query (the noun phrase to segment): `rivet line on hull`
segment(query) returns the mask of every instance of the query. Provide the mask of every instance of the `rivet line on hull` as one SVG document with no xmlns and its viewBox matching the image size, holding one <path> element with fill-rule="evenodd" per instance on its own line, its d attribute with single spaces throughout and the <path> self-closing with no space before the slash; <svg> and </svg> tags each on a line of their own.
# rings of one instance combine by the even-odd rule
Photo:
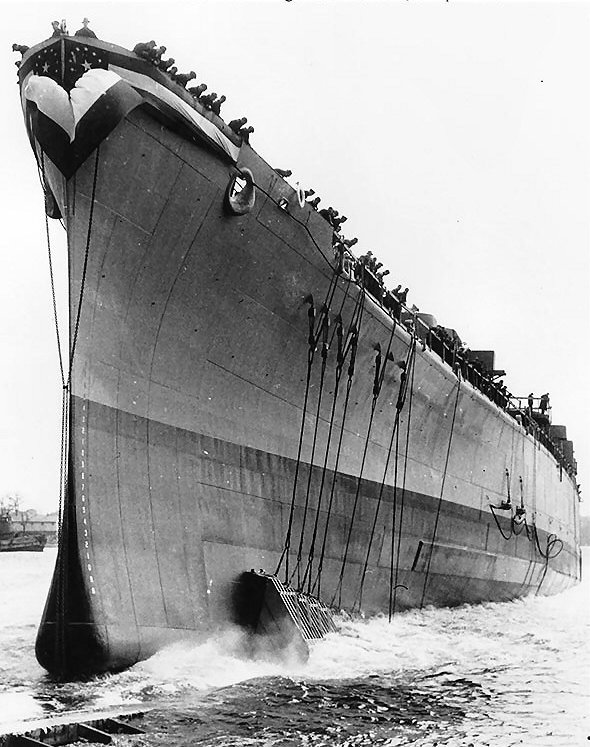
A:
<svg viewBox="0 0 590 747">
<path fill-rule="evenodd" d="M 81 441 L 81 484 L 81 492 L 82 512 L 84 516 L 87 512 L 86 505 L 85 476 L 85 447 L 85 431 L 86 415 L 82 415 L 82 421 L 81 432 L 82 436 Z M 88 576 L 91 586 L 90 591 L 92 595 L 96 595 L 96 590 L 94 586 L 94 578 L 92 574 L 92 565 L 89 550 L 89 542 L 85 539 L 84 546 L 86 551 L 86 555 Z M 87 528 L 82 531 L 86 539 L 89 536 Z M 86 515 L 82 520 L 84 525 L 88 525 Z M 81 410 L 85 411 L 87 409 L 84 403 Z"/>
</svg>

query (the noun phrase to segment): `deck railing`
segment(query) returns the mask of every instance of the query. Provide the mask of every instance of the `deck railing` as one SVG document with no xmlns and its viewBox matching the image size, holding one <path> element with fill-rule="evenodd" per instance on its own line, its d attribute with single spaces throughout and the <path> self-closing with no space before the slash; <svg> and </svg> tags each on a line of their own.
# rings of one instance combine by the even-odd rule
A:
<svg viewBox="0 0 590 747">
<path fill-rule="evenodd" d="M 556 441 L 550 436 L 549 427 L 551 420 L 551 407 L 529 407 L 528 397 L 515 397 L 504 386 L 500 386 L 482 364 L 469 359 L 468 354 L 461 350 L 458 340 L 450 340 L 447 335 L 425 323 L 416 310 L 409 308 L 390 291 L 385 288 L 381 279 L 346 249 L 343 253 L 342 264 L 343 272 L 360 287 L 370 294 L 374 301 L 393 319 L 404 327 L 408 333 L 422 341 L 423 349 L 427 348 L 438 356 L 456 375 L 469 383 L 518 422 L 537 441 L 545 446 L 558 462 L 560 472 L 564 470 L 573 477 L 576 473 L 575 464 L 571 464 Z M 534 397 L 534 402 L 541 404 L 541 397 Z"/>
</svg>

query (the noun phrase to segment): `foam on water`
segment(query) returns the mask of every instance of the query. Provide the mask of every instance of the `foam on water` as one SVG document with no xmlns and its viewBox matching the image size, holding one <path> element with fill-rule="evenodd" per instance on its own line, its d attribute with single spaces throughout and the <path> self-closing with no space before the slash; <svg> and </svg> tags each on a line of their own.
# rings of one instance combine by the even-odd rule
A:
<svg viewBox="0 0 590 747">
<path fill-rule="evenodd" d="M 442 667 L 471 668 L 478 662 L 482 668 L 521 668 L 524 674 L 532 664 L 541 665 L 546 661 L 559 668 L 560 661 L 569 673 L 572 662 L 576 667 L 590 629 L 590 622 L 582 586 L 555 597 L 544 597 L 447 609 L 430 608 L 396 615 L 391 623 L 383 616 L 366 621 L 338 618 L 339 632 L 313 644 L 309 661 L 304 665 L 294 659 L 283 661 L 252 661 L 241 657 L 243 634 L 239 629 L 229 629 L 204 644 L 179 643 L 164 649 L 147 661 L 139 663 L 129 671 L 130 675 L 145 677 L 173 685 L 203 689 L 224 686 L 250 678 L 278 675 L 311 679 L 348 679 L 381 672 L 429 670 Z"/>
<path fill-rule="evenodd" d="M 244 633 L 231 628 L 202 644 L 179 643 L 121 673 L 97 677 L 83 683 L 55 683 L 43 673 L 33 657 L 34 638 L 56 552 L 51 550 L 40 555 L 4 556 L 0 565 L 0 583 L 9 602 L 0 608 L 0 733 L 3 722 L 89 707 L 104 708 L 139 703 L 156 705 L 160 710 L 154 728 L 174 714 L 183 714 L 167 744 L 186 744 L 186 721 L 199 722 L 205 745 L 224 745 L 224 734 L 232 734 L 231 744 L 414 744 L 477 745 L 574 745 L 590 734 L 589 711 L 590 675 L 588 582 L 556 597 L 530 598 L 509 603 L 414 611 L 396 615 L 391 625 L 384 617 L 367 621 L 339 619 L 340 631 L 315 644 L 306 665 L 288 657 L 282 662 L 244 659 Z M 285 734 L 297 735 L 296 742 L 281 742 Z M 264 725 L 268 716 L 277 732 Z"/>
</svg>

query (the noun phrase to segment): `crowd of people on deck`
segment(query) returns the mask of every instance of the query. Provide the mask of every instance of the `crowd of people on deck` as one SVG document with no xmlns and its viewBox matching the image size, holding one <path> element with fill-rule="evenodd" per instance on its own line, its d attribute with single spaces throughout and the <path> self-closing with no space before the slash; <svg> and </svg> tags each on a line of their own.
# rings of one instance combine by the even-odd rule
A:
<svg viewBox="0 0 590 747">
<path fill-rule="evenodd" d="M 356 259 L 348 251 L 350 243 L 339 235 L 339 225 L 332 221 L 337 212 L 330 208 L 322 215 L 335 227 L 334 248 L 336 256 L 342 260 L 357 282 L 371 294 L 393 318 L 404 325 L 409 332 L 422 340 L 423 350 L 427 347 L 434 352 L 458 374 L 480 391 L 499 407 L 505 410 L 543 443 L 558 459 L 570 474 L 574 468 L 565 459 L 561 451 L 550 436 L 548 429 L 549 422 L 538 421 L 532 414 L 546 416 L 549 406 L 549 394 L 545 393 L 539 398 L 529 395 L 527 408 L 520 407 L 500 376 L 504 373 L 490 370 L 486 364 L 464 344 L 455 330 L 440 325 L 430 326 L 418 315 L 419 309 L 414 305 L 408 309 L 407 302 L 409 288 L 398 284 L 392 291 L 385 286 L 384 278 L 389 274 L 389 270 L 383 270 L 383 265 L 370 250 Z M 538 408 L 533 407 L 534 398 L 539 400 Z"/>
<path fill-rule="evenodd" d="M 176 83 L 187 90 L 191 97 L 205 108 L 220 116 L 221 107 L 226 100 L 225 94 L 220 96 L 215 92 L 204 93 L 208 87 L 206 83 L 202 83 L 189 87 L 189 83 L 196 80 L 197 76 L 196 72 L 192 70 L 187 73 L 179 72 L 174 58 L 164 58 L 167 48 L 163 45 L 158 46 L 154 39 L 136 44 L 133 50 L 134 54 L 146 60 L 168 76 Z M 232 121 L 227 125 L 247 144 L 250 136 L 254 131 L 253 126 L 246 126 L 247 118 L 243 117 Z M 82 22 L 83 26 L 74 33 L 75 37 L 89 38 L 96 39 L 96 34 L 89 27 L 89 20 L 85 17 Z M 52 22 L 52 37 L 60 37 L 69 35 L 65 20 Z M 23 54 L 29 49 L 25 45 L 13 44 L 13 51 L 18 51 Z"/>
<path fill-rule="evenodd" d="M 342 225 L 348 219 L 332 207 L 318 209 L 320 197 L 315 195 L 314 189 L 304 190 L 302 199 L 329 223 L 333 230 L 333 245 L 335 253 L 342 265 L 366 291 L 370 293 L 395 320 L 402 323 L 409 332 L 422 340 L 423 350 L 427 347 L 433 351 L 459 375 L 478 389 L 492 401 L 515 417 L 527 428 L 532 427 L 546 445 L 555 453 L 555 445 L 543 428 L 539 428 L 532 414 L 545 416 L 549 407 L 549 396 L 546 392 L 539 398 L 539 408 L 535 410 L 533 393 L 529 394 L 526 408 L 514 407 L 513 397 L 502 380 L 496 380 L 498 372 L 490 371 L 484 363 L 464 345 L 456 331 L 439 325 L 430 326 L 418 316 L 419 309 L 414 305 L 409 309 L 407 303 L 409 288 L 398 284 L 393 290 L 386 288 L 384 278 L 390 273 L 370 250 L 356 258 L 350 253 L 350 248 L 358 242 L 358 238 L 346 239 L 340 233 Z M 164 59 L 166 46 L 157 46 L 154 40 L 136 45 L 133 50 L 135 54 L 147 60 L 181 86 L 187 89 L 188 93 L 205 108 L 218 115 L 226 97 L 215 92 L 205 93 L 208 84 L 202 83 L 192 87 L 186 86 L 197 77 L 196 72 L 179 73 L 173 58 Z M 247 143 L 254 128 L 246 125 L 248 118 L 242 117 L 229 122 L 227 126 Z M 82 28 L 75 32 L 76 37 L 97 38 L 95 33 L 88 27 L 89 21 L 84 17 Z M 68 35 L 65 22 L 53 21 L 53 37 Z M 14 44 L 12 50 L 25 54 L 28 49 L 25 45 Z M 276 168 L 275 173 L 284 178 L 291 175 L 292 171 Z"/>
<path fill-rule="evenodd" d="M 173 81 L 187 90 L 194 100 L 213 113 L 220 116 L 221 108 L 226 99 L 225 95 L 220 96 L 215 92 L 204 93 L 208 87 L 206 83 L 199 83 L 198 85 L 188 86 L 190 82 L 196 80 L 197 74 L 192 70 L 187 73 L 179 73 L 174 58 L 164 59 L 163 56 L 166 51 L 166 46 L 157 46 L 154 40 L 143 43 L 137 44 L 134 48 L 134 53 L 152 63 L 159 69 L 169 75 Z M 243 117 L 229 121 L 228 127 L 240 137 L 244 143 L 249 143 L 249 137 L 254 131 L 254 127 L 246 126 L 247 118 Z"/>
</svg>

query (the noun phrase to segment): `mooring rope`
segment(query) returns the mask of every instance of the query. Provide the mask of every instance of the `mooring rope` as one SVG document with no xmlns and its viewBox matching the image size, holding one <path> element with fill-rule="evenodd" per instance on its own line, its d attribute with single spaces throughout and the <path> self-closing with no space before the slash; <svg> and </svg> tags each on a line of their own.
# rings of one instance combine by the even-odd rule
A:
<svg viewBox="0 0 590 747">
<path fill-rule="evenodd" d="M 97 181 L 100 149 L 100 145 L 98 145 L 96 150 L 94 174 L 92 187 L 89 216 L 84 259 L 76 317 L 72 339 L 68 372 L 68 382 L 70 379 L 78 336 L 82 305 L 85 288 L 88 262 L 92 231 Z"/>
<path fill-rule="evenodd" d="M 333 394 L 328 434 L 326 444 L 312 535 L 305 572 L 302 579 L 299 577 L 298 585 L 301 592 L 308 578 L 308 585 L 311 586 L 311 567 L 313 563 L 317 533 L 327 469 L 328 459 L 332 442 L 332 435 L 340 383 L 344 363 L 350 349 L 350 341 L 349 337 L 351 326 L 347 332 L 347 342 L 345 346 L 341 314 L 346 300 L 351 279 L 348 277 L 339 311 L 336 316 L 335 323 L 326 348 L 326 357 L 323 357 L 322 371 L 320 387 L 320 397 L 323 390 L 324 373 L 327 350 L 331 348 L 336 336 L 337 342 L 337 359 L 335 389 Z M 314 432 L 314 443 L 312 451 L 306 496 L 306 504 L 296 568 L 299 572 L 302 557 L 302 550 L 309 498 L 313 473 L 313 456 L 315 452 L 315 442 L 319 425 L 319 415 L 320 403 L 319 401 Z M 356 316 L 360 294 L 358 294 L 352 316 L 353 320 Z M 321 352 L 324 356 L 324 347 Z M 311 593 L 310 587 L 307 593 Z M 352 326 L 354 321 L 350 321 Z"/>
<path fill-rule="evenodd" d="M 388 447 L 383 474 L 379 489 L 368 545 L 360 581 L 359 590 L 357 595 L 359 612 L 362 606 L 362 598 L 369 560 L 377 525 L 380 508 L 382 501 L 391 456 L 393 449 L 393 443 L 399 428 L 399 424 L 403 403 L 399 408 L 396 403 L 396 411 Z M 396 324 L 394 320 L 388 351 L 389 352 Z M 409 359 L 411 350 L 413 346 L 412 342 L 408 348 L 408 354 L 407 359 Z M 404 385 L 403 374 L 400 381 L 400 390 Z M 398 402 L 400 401 L 398 392 Z"/>
<path fill-rule="evenodd" d="M 308 361 L 305 392 L 303 406 L 300 432 L 293 485 L 291 503 L 288 522 L 288 526 L 283 550 L 278 562 L 274 575 L 278 575 L 283 560 L 285 560 L 285 585 L 289 580 L 289 554 L 295 507 L 298 478 L 301 461 L 301 455 L 305 425 L 305 420 L 309 395 L 309 391 L 314 352 L 311 348 L 308 352 Z"/>
<path fill-rule="evenodd" d="M 97 187 L 100 146 L 96 150 L 94 173 L 90 201 L 89 216 L 83 266 L 75 325 L 69 352 L 68 368 L 66 374 L 63 357 L 60 333 L 48 216 L 45 209 L 45 227 L 54 323 L 55 327 L 62 392 L 60 435 L 60 457 L 58 503 L 58 524 L 57 528 L 58 556 L 56 580 L 55 639 L 56 655 L 63 676 L 67 670 L 65 632 L 67 569 L 69 558 L 69 517 L 67 503 L 69 484 L 70 409 L 71 387 L 71 377 L 85 287 L 93 224 L 93 218 Z M 42 190 L 45 196 L 46 182 L 44 152 L 41 150 L 41 159 L 37 161 Z M 60 220 L 61 225 L 65 228 L 64 222 Z"/>
<path fill-rule="evenodd" d="M 535 541 L 538 549 L 541 555 L 545 560 L 544 569 L 540 580 L 536 590 L 535 595 L 539 595 L 540 593 L 541 587 L 546 577 L 549 566 L 549 560 L 558 556 L 562 552 L 564 545 L 563 541 L 557 537 L 557 535 L 553 533 L 549 534 L 546 539 L 546 548 L 545 552 L 542 551 L 538 540 L 538 533 L 535 525 L 533 523 L 533 529 L 535 537 Z M 557 546 L 557 550 L 553 553 L 553 548 Z"/>
<path fill-rule="evenodd" d="M 58 354 L 60 375 L 63 388 L 66 384 L 62 353 L 57 306 L 51 247 L 48 215 L 44 210 L 45 221 L 46 239 L 48 254 L 48 259 L 53 310 L 54 322 L 56 335 Z M 40 176 L 42 188 L 45 180 L 44 152 L 41 151 L 41 176 Z"/>
<path fill-rule="evenodd" d="M 362 480 L 371 434 L 377 402 L 380 391 L 378 371 L 376 370 L 374 381 L 370 415 L 365 440 L 356 488 L 348 529 L 344 553 L 341 564 L 341 568 L 337 585 L 331 603 L 333 605 L 338 595 L 338 606 L 341 606 L 342 590 L 343 580 L 351 542 L 354 523 L 360 495 Z M 375 368 L 377 369 L 381 361 L 381 351 L 378 349 L 375 361 Z"/>
<path fill-rule="evenodd" d="M 522 476 L 519 477 L 521 496 L 520 513 L 518 508 L 516 514 L 522 517 L 517 521 L 511 510 L 510 528 L 509 533 L 504 533 L 495 508 L 490 502 L 489 507 L 497 527 L 504 540 L 508 541 L 513 537 L 519 537 L 524 531 L 529 542 L 533 543 L 533 554 L 535 548 L 544 561 L 544 569 L 534 595 L 538 595 L 546 577 L 550 560 L 558 556 L 563 551 L 564 543 L 555 533 L 547 533 L 545 549 L 542 548 L 537 527 L 534 518 L 530 527 L 526 520 L 524 509 L 524 489 Z M 523 584 L 531 584 L 533 570 L 529 564 Z M 508 483 L 508 501 L 506 505 L 510 506 L 510 488 Z M 508 479 L 508 469 L 506 475 Z M 530 582 L 528 579 L 530 572 Z"/>
<path fill-rule="evenodd" d="M 400 428 L 397 426 L 394 467 L 393 497 L 392 506 L 391 533 L 390 566 L 388 617 L 389 622 L 391 622 L 393 605 L 394 589 L 394 566 L 395 544 L 397 521 L 397 506 L 399 489 L 398 484 L 398 480 Z M 405 404 L 408 386 L 408 379 L 409 363 L 415 359 L 416 341 L 413 337 L 413 343 L 408 349 L 406 365 L 401 377 L 396 408 L 401 418 L 401 412 Z M 407 445 L 408 433 L 406 436 L 406 456 L 407 454 Z M 405 488 L 405 477 L 403 484 Z"/>
<path fill-rule="evenodd" d="M 285 584 L 289 583 L 289 552 L 291 544 L 298 483 L 305 430 L 312 370 L 317 345 L 324 321 L 323 313 L 328 319 L 329 307 L 334 295 L 341 268 L 338 263 L 332 270 L 332 275 L 316 332 L 315 321 L 315 310 L 313 296 L 308 296 L 305 300 L 309 303 L 308 316 L 308 356 L 306 382 L 299 438 L 288 523 L 283 549 L 275 571 L 277 576 L 284 560 L 285 563 Z"/>
<path fill-rule="evenodd" d="M 56 579 L 55 634 L 54 640 L 56 660 L 63 675 L 66 669 L 65 625 L 66 585 L 67 559 L 68 551 L 66 539 L 67 535 L 65 504 L 65 498 L 67 487 L 69 432 L 69 384 L 66 380 L 63 362 L 53 267 L 50 232 L 47 212 L 44 208 L 46 240 L 53 313 L 60 374 L 62 389 L 60 435 L 60 449 L 57 532 L 58 557 Z M 40 183 L 45 197 L 46 181 L 44 157 L 45 152 L 41 151 L 41 161 L 37 161 Z"/>
<path fill-rule="evenodd" d="M 332 483 L 329 498 L 326 519 L 316 577 L 312 590 L 317 586 L 318 597 L 321 592 L 321 579 L 327 543 L 327 538 L 332 511 L 334 497 L 344 431 L 351 390 L 355 364 L 357 344 L 356 339 L 352 348 L 351 359 L 348 370 L 345 398 L 343 409 L 342 420 L 338 441 Z"/>
<path fill-rule="evenodd" d="M 343 441 L 344 432 L 356 362 L 356 358 L 364 311 L 365 288 L 361 285 L 357 297 L 350 324 L 345 337 L 346 341 L 341 357 L 343 366 L 350 352 L 350 357 L 347 372 L 347 380 L 345 397 L 342 414 L 342 418 L 338 440 L 330 492 L 319 561 L 316 577 L 312 589 L 317 586 L 318 597 L 321 592 L 321 579 L 327 543 L 327 539 L 330 523 Z"/>
<path fill-rule="evenodd" d="M 293 528 L 294 512 L 296 500 L 296 488 L 301 459 L 301 453 L 303 440 L 307 402 L 306 398 L 302 420 L 302 426 L 300 434 L 300 440 L 295 470 L 295 477 L 290 510 L 288 527 L 286 535 L 284 548 L 280 557 L 275 573 L 277 575 L 284 559 L 285 561 L 285 584 L 289 583 L 289 551 L 291 544 L 291 539 Z M 356 346 L 357 342 L 355 334 L 350 334 L 354 327 L 354 321 L 356 317 L 360 323 L 364 309 L 363 298 L 364 300 L 364 289 L 361 288 L 356 299 L 351 322 L 347 332 L 347 342 L 345 346 L 344 358 L 348 355 L 349 350 L 353 349 L 352 355 L 356 357 Z M 348 292 L 348 287 L 350 284 L 350 278 L 344 290 L 344 297 L 341 306 L 342 311 Z M 315 346 L 316 342 L 314 337 L 312 356 L 315 352 Z M 342 268 L 338 267 L 333 271 L 338 274 Z M 328 293 L 326 298 L 332 298 L 333 294 Z M 318 325 L 318 336 L 321 328 Z M 309 388 L 309 381 L 307 385 L 307 391 Z M 354 362 L 351 369 L 354 370 Z M 310 345 L 312 335 L 310 335 Z M 311 470 L 314 465 L 310 465 Z"/>
<path fill-rule="evenodd" d="M 300 570 L 303 551 L 304 540 L 309 504 L 313 474 L 313 466 L 319 428 L 321 407 L 328 356 L 329 349 L 328 344 L 328 327 L 329 321 L 326 315 L 323 327 L 324 339 L 322 343 L 321 356 L 322 359 L 320 377 L 319 391 L 316 408 L 315 422 L 309 466 L 303 517 L 300 534 L 300 538 L 297 555 L 296 566 L 291 577 L 292 578 L 297 571 L 298 577 L 298 588 L 301 589 L 301 579 Z"/>
<path fill-rule="evenodd" d="M 510 532 L 506 535 L 503 530 L 499 522 L 494 506 L 490 504 L 490 509 L 498 529 L 503 538 L 507 541 L 511 539 L 512 535 L 512 526 Z"/>
<path fill-rule="evenodd" d="M 447 449 L 444 468 L 441 482 L 441 486 L 431 543 L 430 551 L 427 564 L 420 604 L 420 608 L 423 607 L 430 570 L 432 558 L 434 551 L 434 545 L 436 538 L 441 510 L 445 484 L 447 473 L 455 422 L 458 403 L 460 392 L 460 380 L 457 380 L 457 392 L 455 400 Z"/>
<path fill-rule="evenodd" d="M 405 495 L 407 468 L 409 453 L 410 430 L 412 411 L 412 406 L 414 391 L 415 370 L 416 356 L 416 340 L 414 337 L 414 342 L 413 351 L 410 363 L 411 376 L 409 387 L 409 392 L 408 415 L 406 433 L 406 441 L 404 461 L 402 487 L 400 505 L 399 527 L 395 568 L 395 575 L 392 585 L 390 576 L 390 585 L 393 591 L 393 598 L 391 598 L 391 588 L 390 591 L 390 619 L 396 613 L 397 591 L 401 586 L 398 582 L 402 532 L 403 534 L 403 524 L 405 501 Z"/>
<path fill-rule="evenodd" d="M 393 497 L 391 513 L 392 517 L 391 528 L 390 566 L 388 612 L 388 619 L 391 623 L 392 616 L 394 565 L 397 512 L 398 488 L 398 475 L 399 453 L 400 430 L 398 426 L 396 433 L 393 490 Z"/>
<path fill-rule="evenodd" d="M 343 338 L 342 320 L 339 315 L 336 321 L 336 335 L 338 343 L 337 356 L 337 361 L 334 391 L 332 401 L 328 433 L 319 489 L 316 512 L 311 541 L 308 553 L 308 559 L 301 586 L 305 586 L 306 581 L 309 577 L 309 582 L 308 593 L 311 594 L 311 571 L 313 564 L 315 549 L 325 481 L 327 473 L 327 468 L 330 450 L 337 403 L 344 362 L 343 351 L 344 351 Z"/>
</svg>

